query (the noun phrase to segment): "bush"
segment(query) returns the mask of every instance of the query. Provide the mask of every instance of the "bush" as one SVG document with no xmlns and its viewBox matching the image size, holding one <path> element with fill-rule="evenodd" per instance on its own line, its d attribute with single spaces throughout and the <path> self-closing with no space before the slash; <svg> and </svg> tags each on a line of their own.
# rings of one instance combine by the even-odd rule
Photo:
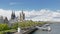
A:
<svg viewBox="0 0 60 34">
<path fill-rule="evenodd" d="M 0 31 L 7 30 L 9 29 L 9 26 L 6 24 L 0 24 Z"/>
<path fill-rule="evenodd" d="M 18 27 L 18 23 L 13 23 L 13 26 L 12 24 L 11 29 L 17 29 Z"/>
<path fill-rule="evenodd" d="M 16 30 L 15 29 L 11 29 L 11 30 L 0 31 L 0 34 L 5 34 L 9 32 L 10 33 L 16 32 Z"/>
<path fill-rule="evenodd" d="M 17 29 L 18 27 L 18 25 L 21 29 L 28 28 L 34 26 L 44 25 L 46 23 L 44 22 L 36 22 L 29 20 L 31 21 L 26 21 L 14 23 L 13 24 L 11 28 L 13 29 Z"/>
<path fill-rule="evenodd" d="M 0 34 L 3 34 L 3 32 L 0 32 Z"/>
</svg>

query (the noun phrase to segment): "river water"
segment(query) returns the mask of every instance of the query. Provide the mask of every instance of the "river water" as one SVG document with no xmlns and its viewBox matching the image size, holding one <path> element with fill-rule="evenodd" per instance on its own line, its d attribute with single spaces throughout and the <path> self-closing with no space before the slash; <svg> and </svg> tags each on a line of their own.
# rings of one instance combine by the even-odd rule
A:
<svg viewBox="0 0 60 34">
<path fill-rule="evenodd" d="M 54 23 L 50 25 L 52 29 L 49 33 L 49 31 L 44 31 L 38 30 L 32 33 L 33 34 L 60 34 L 60 23 Z"/>
</svg>

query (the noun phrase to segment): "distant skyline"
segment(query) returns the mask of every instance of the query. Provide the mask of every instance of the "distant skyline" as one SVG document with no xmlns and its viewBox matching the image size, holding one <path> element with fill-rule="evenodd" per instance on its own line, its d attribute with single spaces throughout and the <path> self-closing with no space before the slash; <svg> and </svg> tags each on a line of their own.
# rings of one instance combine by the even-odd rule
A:
<svg viewBox="0 0 60 34">
<path fill-rule="evenodd" d="M 2 16 L 6 17 L 7 16 L 9 20 L 11 18 L 11 14 L 12 10 L 15 11 L 17 17 L 18 16 L 19 16 L 21 11 L 23 10 L 24 14 L 25 12 L 26 20 L 41 21 L 59 21 L 60 23 L 60 0 L 0 0 L 0 16 Z"/>
<path fill-rule="evenodd" d="M 60 22 L 60 10 L 53 11 L 53 10 L 46 9 L 42 9 L 40 10 L 34 10 L 28 11 L 30 10 L 26 10 L 22 11 L 25 13 L 25 20 L 29 20 L 38 21 L 55 21 L 53 22 L 57 21 L 55 22 Z M 11 16 L 12 10 L 8 10 L 0 9 L 0 16 L 7 17 L 9 19 L 11 19 Z M 20 17 L 20 12 L 21 14 L 22 10 L 17 10 L 19 11 L 15 11 L 15 15 L 18 17 Z"/>
<path fill-rule="evenodd" d="M 60 10 L 60 0 L 0 0 L 0 9 L 13 10 L 22 10 L 20 9 L 27 10 L 31 10 L 36 9 L 34 10 L 45 9 L 56 10 Z"/>
</svg>

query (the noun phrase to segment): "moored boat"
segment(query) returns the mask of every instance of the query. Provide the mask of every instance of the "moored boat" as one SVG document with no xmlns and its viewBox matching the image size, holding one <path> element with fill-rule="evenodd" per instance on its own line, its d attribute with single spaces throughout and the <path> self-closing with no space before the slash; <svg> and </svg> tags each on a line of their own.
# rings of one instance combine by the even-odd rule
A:
<svg viewBox="0 0 60 34">
<path fill-rule="evenodd" d="M 46 31 L 51 31 L 51 28 L 49 24 L 45 24 L 45 25 L 41 27 L 37 26 L 35 27 L 38 28 L 39 30 Z"/>
</svg>

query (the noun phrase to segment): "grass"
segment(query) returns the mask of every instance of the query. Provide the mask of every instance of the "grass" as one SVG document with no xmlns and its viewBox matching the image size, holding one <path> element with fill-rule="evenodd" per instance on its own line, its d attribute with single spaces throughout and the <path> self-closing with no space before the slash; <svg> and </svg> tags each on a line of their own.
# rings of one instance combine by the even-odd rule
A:
<svg viewBox="0 0 60 34">
<path fill-rule="evenodd" d="M 0 34 L 3 34 L 9 32 L 16 32 L 16 30 L 15 29 L 11 29 L 11 30 L 0 31 Z"/>
</svg>

